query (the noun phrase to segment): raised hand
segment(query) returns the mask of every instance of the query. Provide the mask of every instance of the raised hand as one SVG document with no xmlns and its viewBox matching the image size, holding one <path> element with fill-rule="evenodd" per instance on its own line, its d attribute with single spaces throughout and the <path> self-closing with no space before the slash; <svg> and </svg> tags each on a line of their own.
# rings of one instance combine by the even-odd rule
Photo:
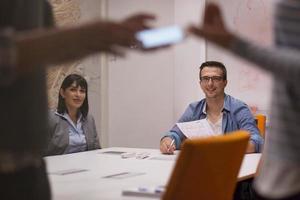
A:
<svg viewBox="0 0 300 200">
<path fill-rule="evenodd" d="M 216 4 L 211 3 L 206 6 L 205 11 L 204 22 L 202 26 L 203 27 L 200 27 L 193 25 L 189 27 L 189 32 L 197 36 L 202 37 L 216 44 L 225 48 L 229 47 L 234 37 L 234 36 L 231 32 L 227 30 L 227 28 L 224 23 L 223 20 L 222 14 L 219 8 Z"/>
</svg>

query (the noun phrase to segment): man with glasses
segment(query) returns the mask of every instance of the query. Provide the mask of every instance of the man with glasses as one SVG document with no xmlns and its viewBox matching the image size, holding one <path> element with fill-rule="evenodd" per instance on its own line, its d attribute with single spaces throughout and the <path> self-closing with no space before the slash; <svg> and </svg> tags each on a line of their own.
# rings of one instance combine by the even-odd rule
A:
<svg viewBox="0 0 300 200">
<path fill-rule="evenodd" d="M 226 134 L 226 133 L 241 129 L 249 131 L 251 135 L 247 149 L 247 153 L 261 152 L 264 141 L 260 135 L 254 119 L 247 105 L 241 101 L 232 97 L 232 96 L 225 94 L 224 90 L 227 84 L 227 72 L 225 67 L 222 63 L 214 61 L 206 61 L 200 67 L 199 77 L 200 79 L 199 84 L 206 97 L 200 101 L 195 102 L 190 104 L 181 117 L 177 122 L 188 122 L 197 120 L 206 119 L 211 129 L 214 134 Z M 172 129 L 161 139 L 160 146 L 160 151 L 165 154 L 173 154 L 175 149 L 180 149 L 181 144 L 187 138 L 182 132 L 177 125 L 174 125 Z M 250 200 L 255 199 L 254 193 L 252 189 L 252 179 L 242 181 L 238 182 L 234 195 L 234 200 Z"/>
<path fill-rule="evenodd" d="M 199 79 L 200 86 L 204 93 L 206 98 L 203 99 L 197 102 L 191 103 L 178 121 L 179 123 L 184 122 L 188 122 L 197 120 L 206 119 L 213 134 L 227 134 L 225 133 L 241 129 L 249 131 L 251 136 L 247 149 L 247 153 L 261 152 L 263 140 L 260 135 L 254 119 L 247 105 L 241 101 L 232 97 L 232 96 L 225 94 L 224 90 L 227 84 L 227 72 L 225 67 L 222 63 L 214 61 L 207 61 L 200 66 Z M 160 141 L 160 151 L 165 154 L 173 154 L 174 149 L 180 149 L 181 144 L 187 138 L 182 132 L 176 124 Z"/>
</svg>

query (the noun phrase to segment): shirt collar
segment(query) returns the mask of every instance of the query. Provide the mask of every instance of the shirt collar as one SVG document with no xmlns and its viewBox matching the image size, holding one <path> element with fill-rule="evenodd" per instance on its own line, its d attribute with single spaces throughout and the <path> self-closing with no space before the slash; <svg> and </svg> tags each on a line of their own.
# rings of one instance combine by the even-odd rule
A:
<svg viewBox="0 0 300 200">
<path fill-rule="evenodd" d="M 230 112 L 230 100 L 228 99 L 230 99 L 228 95 L 226 93 L 224 99 L 223 111 L 226 110 L 224 111 Z"/>
<path fill-rule="evenodd" d="M 55 113 L 55 114 L 61 117 L 62 117 L 67 120 L 71 120 L 69 114 L 68 116 L 68 112 L 67 114 L 66 112 L 62 114 L 57 112 L 56 110 Z M 77 121 L 78 122 L 80 122 L 82 119 L 82 115 L 80 112 L 80 115 Z"/>
<path fill-rule="evenodd" d="M 225 95 L 224 98 L 224 102 L 222 112 L 225 111 L 230 112 L 229 99 L 227 94 L 223 94 Z M 206 101 L 205 100 L 202 112 L 203 114 L 207 115 L 206 109 L 207 105 Z"/>
<path fill-rule="evenodd" d="M 207 105 L 206 101 L 205 100 L 202 112 L 203 114 L 207 115 L 206 109 Z"/>
</svg>

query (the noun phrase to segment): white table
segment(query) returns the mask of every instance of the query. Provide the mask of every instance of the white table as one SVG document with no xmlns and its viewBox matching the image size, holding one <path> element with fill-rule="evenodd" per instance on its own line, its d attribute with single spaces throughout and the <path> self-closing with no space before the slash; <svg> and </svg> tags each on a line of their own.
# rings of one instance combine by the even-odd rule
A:
<svg viewBox="0 0 300 200">
<path fill-rule="evenodd" d="M 52 196 L 54 200 L 69 200 L 67 199 L 78 200 L 125 200 L 150 199 L 145 197 L 143 198 L 139 197 L 123 196 L 121 192 L 125 189 L 143 186 L 149 187 L 152 186 L 166 185 L 173 168 L 178 152 L 173 155 L 162 155 L 159 150 L 153 149 L 119 148 L 114 147 L 104 149 L 79 153 L 65 155 L 45 157 L 52 191 Z M 239 181 L 254 176 L 260 158 L 260 154 L 247 154 L 244 159 L 239 175 Z M 137 159 L 134 157 L 125 159 L 121 158 L 120 154 L 116 154 L 102 153 L 108 151 L 136 152 L 137 153 L 146 152 L 150 153 L 150 157 L 143 159 Z M 103 177 L 111 175 L 128 172 L 135 176 L 121 178 L 117 176 L 114 178 L 105 178 Z M 62 170 L 68 170 L 71 169 L 84 169 L 86 171 L 64 175 L 59 174 Z"/>
</svg>

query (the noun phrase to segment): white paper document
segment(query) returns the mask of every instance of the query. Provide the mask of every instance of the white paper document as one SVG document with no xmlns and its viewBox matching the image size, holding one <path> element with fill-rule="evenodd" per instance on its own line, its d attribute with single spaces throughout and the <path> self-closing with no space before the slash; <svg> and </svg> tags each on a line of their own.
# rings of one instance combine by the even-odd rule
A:
<svg viewBox="0 0 300 200">
<path fill-rule="evenodd" d="M 217 134 L 214 134 L 213 130 L 206 119 L 203 119 L 199 120 L 187 122 L 177 123 L 176 124 L 178 127 L 187 138 L 202 137 L 204 137 L 216 135 Z"/>
</svg>

